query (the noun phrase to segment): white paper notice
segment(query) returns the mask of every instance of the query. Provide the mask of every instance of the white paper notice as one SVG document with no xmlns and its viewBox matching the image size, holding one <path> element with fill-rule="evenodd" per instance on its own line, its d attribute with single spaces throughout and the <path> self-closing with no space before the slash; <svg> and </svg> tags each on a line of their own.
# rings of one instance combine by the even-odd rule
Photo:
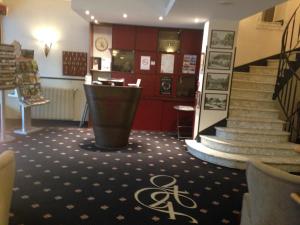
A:
<svg viewBox="0 0 300 225">
<path fill-rule="evenodd" d="M 140 69 L 141 70 L 150 70 L 150 56 L 141 56 Z"/>
<path fill-rule="evenodd" d="M 174 64 L 175 56 L 172 54 L 162 54 L 161 57 L 161 73 L 174 73 Z"/>
</svg>

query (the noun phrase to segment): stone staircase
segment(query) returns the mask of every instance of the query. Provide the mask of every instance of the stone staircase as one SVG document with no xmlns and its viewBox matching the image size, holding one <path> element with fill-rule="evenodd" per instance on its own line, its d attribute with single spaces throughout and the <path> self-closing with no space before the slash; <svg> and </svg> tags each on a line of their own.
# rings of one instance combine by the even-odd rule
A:
<svg viewBox="0 0 300 225">
<path fill-rule="evenodd" d="M 201 135 L 201 144 L 193 140 L 186 140 L 188 151 L 193 155 L 203 160 L 220 165 L 233 168 L 245 169 L 246 163 L 249 159 L 258 159 L 264 162 L 288 171 L 300 172 L 300 153 L 295 150 L 300 148 L 300 145 L 293 144 L 288 142 L 289 133 L 282 130 L 285 122 L 279 119 L 280 110 L 277 107 L 276 102 L 272 100 L 272 96 L 276 79 L 279 60 L 268 60 L 267 66 L 250 66 L 249 72 L 234 72 L 233 76 L 231 93 L 229 111 L 229 116 L 227 119 L 227 127 L 215 127 L 216 131 L 216 136 Z"/>
</svg>

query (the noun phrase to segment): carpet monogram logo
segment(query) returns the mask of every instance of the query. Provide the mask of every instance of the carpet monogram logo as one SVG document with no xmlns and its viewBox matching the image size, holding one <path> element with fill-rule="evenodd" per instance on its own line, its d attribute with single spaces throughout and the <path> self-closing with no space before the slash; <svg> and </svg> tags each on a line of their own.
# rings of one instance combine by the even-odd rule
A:
<svg viewBox="0 0 300 225">
<path fill-rule="evenodd" d="M 197 205 L 195 201 L 187 196 L 190 193 L 186 191 L 180 191 L 178 185 L 176 185 L 177 180 L 173 177 L 165 175 L 159 175 L 151 177 L 150 181 L 153 187 L 147 187 L 139 190 L 135 192 L 134 196 L 136 200 L 142 205 L 153 210 L 169 214 L 169 219 L 176 220 L 176 216 L 182 216 L 186 217 L 190 219 L 190 223 L 198 224 L 198 221 L 194 218 L 184 213 L 175 210 L 175 206 L 179 206 L 190 209 L 196 209 Z"/>
</svg>

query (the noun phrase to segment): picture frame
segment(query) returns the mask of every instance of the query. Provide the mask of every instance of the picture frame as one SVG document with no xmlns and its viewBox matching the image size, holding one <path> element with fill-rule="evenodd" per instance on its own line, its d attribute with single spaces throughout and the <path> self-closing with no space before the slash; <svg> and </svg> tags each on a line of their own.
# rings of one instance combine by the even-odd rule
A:
<svg viewBox="0 0 300 225">
<path fill-rule="evenodd" d="M 229 70 L 231 69 L 232 59 L 232 52 L 224 52 L 210 51 L 209 53 L 207 69 L 218 70 Z"/>
<path fill-rule="evenodd" d="M 211 33 L 210 48 L 213 49 L 225 49 L 232 50 L 233 48 L 235 35 L 235 31 L 227 30 L 212 30 Z"/>
<path fill-rule="evenodd" d="M 227 107 L 227 94 L 211 93 L 207 93 L 205 94 L 204 105 L 204 110 L 213 110 L 226 111 Z"/>
<path fill-rule="evenodd" d="M 211 90 L 224 91 L 228 91 L 229 82 L 230 78 L 230 73 L 207 73 L 206 84 L 206 90 Z"/>
</svg>

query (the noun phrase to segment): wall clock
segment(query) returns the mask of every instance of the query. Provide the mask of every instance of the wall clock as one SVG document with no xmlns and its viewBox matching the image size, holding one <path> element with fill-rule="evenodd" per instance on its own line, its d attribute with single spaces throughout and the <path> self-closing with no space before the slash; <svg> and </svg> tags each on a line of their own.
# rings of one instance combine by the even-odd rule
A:
<svg viewBox="0 0 300 225">
<path fill-rule="evenodd" d="M 104 51 L 108 48 L 108 44 L 107 40 L 103 37 L 100 37 L 96 39 L 95 44 L 96 49 L 100 51 Z"/>
</svg>

